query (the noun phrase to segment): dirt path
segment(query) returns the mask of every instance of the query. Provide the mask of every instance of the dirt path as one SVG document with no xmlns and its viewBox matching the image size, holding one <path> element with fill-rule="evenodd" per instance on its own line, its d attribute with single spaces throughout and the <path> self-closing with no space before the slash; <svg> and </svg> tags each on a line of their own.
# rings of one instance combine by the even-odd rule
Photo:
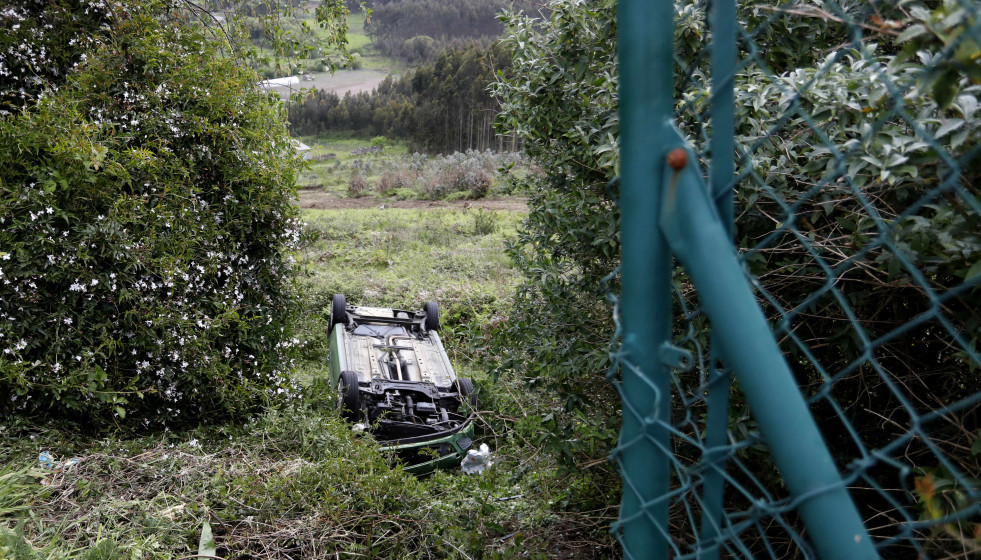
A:
<svg viewBox="0 0 981 560">
<path fill-rule="evenodd" d="M 378 208 L 383 206 L 387 208 L 403 208 L 416 209 L 439 208 L 482 208 L 492 210 L 504 210 L 518 212 L 527 212 L 527 207 L 524 201 L 516 199 L 495 199 L 467 200 L 450 202 L 440 201 L 410 200 L 401 201 L 389 200 L 381 200 L 373 198 L 352 198 L 340 197 L 335 194 L 316 189 L 305 189 L 299 191 L 298 204 L 301 209 L 341 209 Z"/>
<path fill-rule="evenodd" d="M 311 74 L 309 79 L 304 79 L 292 87 L 268 87 L 267 89 L 278 93 L 284 98 L 301 89 L 317 89 L 323 91 L 332 92 L 342 97 L 347 93 L 358 93 L 374 90 L 389 74 L 370 70 L 340 70 L 334 74 L 324 73 Z"/>
</svg>

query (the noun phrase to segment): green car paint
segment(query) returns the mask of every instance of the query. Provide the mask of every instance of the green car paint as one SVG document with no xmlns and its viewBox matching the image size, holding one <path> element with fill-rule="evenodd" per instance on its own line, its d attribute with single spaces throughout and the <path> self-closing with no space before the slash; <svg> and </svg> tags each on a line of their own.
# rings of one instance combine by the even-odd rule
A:
<svg viewBox="0 0 981 560">
<path fill-rule="evenodd" d="M 421 476 L 442 468 L 453 468 L 459 465 L 473 444 L 474 431 L 472 415 L 464 415 L 467 406 L 475 406 L 472 381 L 458 379 L 438 334 L 438 306 L 430 301 L 419 312 L 345 305 L 343 296 L 335 296 L 332 308 L 329 339 L 329 377 L 331 386 L 338 390 L 338 406 L 346 417 L 379 441 L 383 452 L 403 464 L 406 472 Z M 358 387 L 352 388 L 356 378 Z"/>
</svg>

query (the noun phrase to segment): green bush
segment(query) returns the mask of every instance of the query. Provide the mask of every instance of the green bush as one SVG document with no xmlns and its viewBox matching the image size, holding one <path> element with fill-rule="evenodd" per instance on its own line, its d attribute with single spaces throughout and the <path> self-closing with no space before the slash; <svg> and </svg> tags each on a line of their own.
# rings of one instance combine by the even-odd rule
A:
<svg viewBox="0 0 981 560">
<path fill-rule="evenodd" d="M 409 188 L 397 188 L 385 192 L 385 196 L 399 200 L 412 200 L 416 198 L 416 192 Z"/>
<path fill-rule="evenodd" d="M 474 225 L 473 230 L 474 235 L 479 236 L 489 235 L 496 232 L 498 228 L 499 215 L 494 211 L 478 208 L 473 214 Z"/>
<path fill-rule="evenodd" d="M 470 199 L 470 193 L 467 191 L 457 191 L 449 194 L 445 196 L 444 201 L 449 202 L 453 202 Z"/>
<path fill-rule="evenodd" d="M 862 449 L 888 449 L 932 411 L 958 430 L 934 427 L 935 438 L 917 436 L 894 464 L 936 469 L 957 466 L 964 474 L 977 471 L 977 458 L 969 452 L 977 436 L 973 411 L 958 418 L 955 404 L 975 395 L 979 291 L 969 283 L 981 274 L 978 198 L 981 109 L 976 46 L 968 37 L 977 17 L 960 2 L 933 2 L 930 10 L 913 2 L 908 12 L 889 4 L 846 3 L 853 22 L 882 7 L 881 18 L 908 26 L 902 35 L 863 37 L 838 19 L 788 17 L 771 20 L 759 6 L 742 6 L 740 14 L 755 61 L 740 64 L 734 76 L 738 189 L 735 193 L 736 239 L 760 300 L 839 465 L 845 465 L 858 439 Z M 499 375 L 526 380 L 529 386 L 553 394 L 562 407 L 538 413 L 540 441 L 574 469 L 606 456 L 614 442 L 621 400 L 605 383 L 614 328 L 603 292 L 618 292 L 618 278 L 601 283 L 620 263 L 619 207 L 613 180 L 620 172 L 615 2 L 550 2 L 550 19 L 509 16 L 507 42 L 514 48 L 513 77 L 492 85 L 501 102 L 500 131 L 522 139 L 527 155 L 545 172 L 526 181 L 529 212 L 509 252 L 525 279 L 494 340 Z M 673 28 L 676 49 L 675 122 L 700 155 L 706 155 L 712 94 L 705 46 L 710 36 L 704 2 L 678 0 Z M 702 353 L 709 345 L 709 325 L 689 280 L 675 270 L 674 334 Z M 701 411 L 690 397 L 705 379 L 702 369 L 673 376 L 672 415 L 679 426 Z M 755 450 L 746 447 L 744 469 L 769 488 L 778 488 L 779 473 Z M 742 393 L 733 390 L 729 433 L 740 439 L 755 431 Z M 873 469 L 859 471 L 872 486 L 893 484 L 884 453 Z M 952 36 L 965 39 L 961 49 L 950 48 Z M 684 525 L 680 515 L 672 518 L 672 528 Z"/>
<path fill-rule="evenodd" d="M 345 66 L 349 69 L 355 70 L 360 69 L 363 65 L 363 59 L 361 55 L 355 52 L 356 53 L 351 53 L 350 58 Z"/>
<path fill-rule="evenodd" d="M 256 75 L 219 54 L 220 42 L 177 17 L 163 17 L 165 4 L 147 2 L 124 9 L 110 4 L 88 52 L 70 53 L 74 46 L 53 43 L 52 61 L 72 60 L 17 111 L 0 117 L 0 295 L 0 392 L 12 396 L 0 402 L 0 416 L 43 414 L 96 427 L 129 416 L 146 424 L 239 417 L 272 398 L 283 398 L 295 390 L 288 373 L 293 353 L 292 326 L 295 315 L 292 250 L 299 241 L 298 215 L 292 200 L 299 161 L 288 139 L 280 106 L 255 88 Z M 26 8 L 2 22 L 13 35 L 24 30 L 12 22 L 42 27 L 47 21 L 65 37 L 77 33 L 76 3 L 68 0 Z M 9 100 L 21 85 L 9 77 L 0 77 L 0 95 Z"/>
</svg>

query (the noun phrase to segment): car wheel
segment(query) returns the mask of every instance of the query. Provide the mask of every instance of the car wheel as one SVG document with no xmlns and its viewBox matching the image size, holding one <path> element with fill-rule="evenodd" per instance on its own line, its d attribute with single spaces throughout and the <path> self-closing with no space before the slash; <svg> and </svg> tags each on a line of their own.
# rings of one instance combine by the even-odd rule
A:
<svg viewBox="0 0 981 560">
<path fill-rule="evenodd" d="M 438 303 L 434 301 L 429 301 L 424 304 L 423 309 L 425 316 L 425 328 L 429 331 L 438 331 L 440 328 L 440 316 Z"/>
<path fill-rule="evenodd" d="M 465 398 L 475 410 L 477 406 L 477 397 L 472 379 L 466 378 L 459 378 L 457 381 L 459 388 L 459 393 L 462 402 Z"/>
<path fill-rule="evenodd" d="M 346 302 L 344 294 L 334 294 L 332 300 L 331 313 L 329 323 L 329 330 L 328 334 L 333 331 L 333 329 L 336 324 L 346 324 L 347 322 Z"/>
<path fill-rule="evenodd" d="M 338 380 L 337 393 L 338 408 L 339 408 L 343 417 L 349 420 L 353 421 L 358 419 L 360 412 L 360 392 L 357 373 L 350 371 L 342 371 Z"/>
</svg>

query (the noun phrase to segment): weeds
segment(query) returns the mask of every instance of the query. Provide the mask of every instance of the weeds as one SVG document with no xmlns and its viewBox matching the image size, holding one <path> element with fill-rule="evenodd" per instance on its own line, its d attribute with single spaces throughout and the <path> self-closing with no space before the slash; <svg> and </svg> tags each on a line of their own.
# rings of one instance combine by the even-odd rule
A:
<svg viewBox="0 0 981 560">
<path fill-rule="evenodd" d="M 473 213 L 473 233 L 477 236 L 482 236 L 491 234 L 497 232 L 499 217 L 497 213 L 480 208 Z"/>
<path fill-rule="evenodd" d="M 369 187 L 367 180 L 360 169 L 355 168 L 351 173 L 348 184 L 347 193 L 349 197 L 356 198 L 364 196 L 366 194 Z"/>
<path fill-rule="evenodd" d="M 406 210 L 390 208 L 353 210 L 315 210 L 304 213 L 308 235 L 313 240 L 302 256 L 309 273 L 302 283 L 309 320 L 308 339 L 326 345 L 326 318 L 333 293 L 344 293 L 350 302 L 413 309 L 432 299 L 440 301 L 446 328 L 474 327 L 486 323 L 499 313 L 517 280 L 510 263 L 500 250 L 505 238 L 514 234 L 518 215 L 480 209 L 474 212 L 438 209 Z"/>
<path fill-rule="evenodd" d="M 200 550 L 205 523 L 211 528 L 217 555 L 226 558 L 335 558 L 354 553 L 374 558 L 515 558 L 548 542 L 551 530 L 565 531 L 586 519 L 553 510 L 553 504 L 563 501 L 565 480 L 555 475 L 549 459 L 524 446 L 494 415 L 486 415 L 483 429 L 497 453 L 497 465 L 477 478 L 454 472 L 440 472 L 420 480 L 393 466 L 371 439 L 356 433 L 330 409 L 305 406 L 270 411 L 244 425 L 126 440 L 112 439 L 63 450 L 79 457 L 78 466 L 45 488 L 35 483 L 30 495 L 32 512 L 17 523 L 12 516 L 0 519 L 0 550 L 13 559 L 66 558 L 183 558 Z M 577 539 L 549 544 L 567 549 L 598 546 L 579 532 Z M 317 394 L 309 394 L 310 402 L 319 403 Z"/>
<path fill-rule="evenodd" d="M 39 493 L 37 482 L 42 473 L 36 468 L 24 466 L 18 467 L 12 464 L 0 465 L 0 519 L 8 518 L 19 514 L 28 508 L 29 500 Z"/>
<path fill-rule="evenodd" d="M 18 560 L 147 558 L 171 560 L 192 556 L 202 550 L 205 523 L 212 531 L 215 555 L 224 558 L 486 558 L 601 558 L 615 556 L 606 529 L 615 513 L 615 506 L 597 506 L 596 494 L 608 493 L 618 478 L 607 464 L 572 473 L 560 470 L 553 456 L 541 452 L 539 414 L 564 406 L 517 378 L 490 383 L 483 366 L 493 325 L 506 321 L 501 310 L 517 279 L 500 246 L 514 232 L 519 215 L 487 210 L 315 210 L 304 213 L 308 246 L 301 258 L 309 272 L 303 283 L 306 313 L 301 336 L 306 361 L 297 372 L 303 387 L 302 398 L 293 405 L 269 410 L 243 424 L 208 426 L 185 432 L 162 432 L 142 438 L 112 437 L 95 441 L 52 429 L 22 426 L 0 429 L 0 472 L 30 473 L 41 450 L 50 450 L 56 463 L 78 456 L 78 464 L 41 485 L 38 479 L 20 475 L 15 493 L 0 489 L 0 501 L 9 495 L 16 510 L 0 516 L 0 556 Z M 479 477 L 446 470 L 421 480 L 406 474 L 371 439 L 354 432 L 334 411 L 334 393 L 327 379 L 325 323 L 330 294 L 343 291 L 351 302 L 412 308 L 431 298 L 442 304 L 445 345 L 461 377 L 475 378 L 480 397 L 476 446 L 486 441 L 495 453 L 495 465 Z"/>
<path fill-rule="evenodd" d="M 299 178 L 300 188 L 319 188 L 353 197 L 373 195 L 383 198 L 439 200 L 464 199 L 479 199 L 488 196 L 506 196 L 514 193 L 515 183 L 510 178 L 535 172 L 521 154 L 471 151 L 441 156 L 429 156 L 416 153 L 408 154 L 402 146 L 386 146 L 382 152 L 356 155 L 351 154 L 368 146 L 368 142 L 356 140 L 323 140 L 313 137 L 304 137 L 303 141 L 313 146 L 313 160 Z"/>
</svg>

